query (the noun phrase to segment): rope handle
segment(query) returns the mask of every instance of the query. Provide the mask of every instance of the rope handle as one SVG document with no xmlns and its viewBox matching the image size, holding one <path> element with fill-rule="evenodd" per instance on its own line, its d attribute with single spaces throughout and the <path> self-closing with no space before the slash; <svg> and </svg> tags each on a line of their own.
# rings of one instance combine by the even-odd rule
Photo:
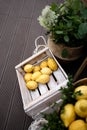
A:
<svg viewBox="0 0 87 130">
<path fill-rule="evenodd" d="M 47 44 L 45 39 L 44 36 L 38 36 L 35 40 L 35 47 L 36 47 L 33 53 L 36 54 L 36 53 L 44 48 L 46 48 L 46 44 Z M 44 45 L 43 43 L 42 45 L 37 42 L 41 39 L 44 41 Z"/>
</svg>

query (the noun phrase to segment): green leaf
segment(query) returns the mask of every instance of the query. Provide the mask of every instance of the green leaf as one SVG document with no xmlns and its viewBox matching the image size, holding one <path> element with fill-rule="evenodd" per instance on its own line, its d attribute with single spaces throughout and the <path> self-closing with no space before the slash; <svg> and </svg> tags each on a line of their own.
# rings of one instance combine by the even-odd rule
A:
<svg viewBox="0 0 87 130">
<path fill-rule="evenodd" d="M 81 23 L 78 30 L 78 34 L 80 38 L 83 38 L 87 33 L 87 23 Z"/>
<path fill-rule="evenodd" d="M 72 27 L 72 21 L 69 21 L 67 24 L 68 29 L 69 28 Z"/>
<path fill-rule="evenodd" d="M 68 35 L 65 35 L 64 38 L 65 42 L 69 42 L 69 38 Z"/>
<path fill-rule="evenodd" d="M 63 34 L 63 31 L 56 31 L 56 34 Z"/>
<path fill-rule="evenodd" d="M 81 13 L 82 17 L 86 19 L 87 19 L 87 8 L 82 8 Z"/>
<path fill-rule="evenodd" d="M 51 10 L 57 12 L 58 11 L 58 7 L 57 4 L 53 3 L 51 5 Z"/>
<path fill-rule="evenodd" d="M 74 13 L 78 12 L 79 8 L 80 10 L 80 4 L 82 4 L 78 1 L 80 0 L 66 0 L 66 6 L 71 9 L 72 9 Z"/>
<path fill-rule="evenodd" d="M 64 26 L 62 22 L 59 22 L 59 27 L 61 30 Z"/>
<path fill-rule="evenodd" d="M 68 56 L 68 51 L 65 49 L 64 48 L 61 54 L 62 57 L 65 58 Z"/>
<path fill-rule="evenodd" d="M 75 98 L 75 100 L 77 96 L 79 96 L 83 95 L 80 90 L 76 92 L 75 91 L 72 95 L 72 98 Z"/>
<path fill-rule="evenodd" d="M 73 9 L 75 12 L 79 11 L 80 7 L 80 3 L 81 4 L 79 0 L 72 0 L 72 5 L 71 5 Z"/>
</svg>

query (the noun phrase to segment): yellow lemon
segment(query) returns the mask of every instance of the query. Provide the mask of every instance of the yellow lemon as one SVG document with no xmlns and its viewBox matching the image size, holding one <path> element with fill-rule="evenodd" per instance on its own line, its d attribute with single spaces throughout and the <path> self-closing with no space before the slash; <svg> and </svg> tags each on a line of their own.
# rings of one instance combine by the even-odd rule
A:
<svg viewBox="0 0 87 130">
<path fill-rule="evenodd" d="M 48 58 L 48 67 L 52 70 L 54 71 L 58 69 L 58 66 L 56 62 L 53 58 Z"/>
<path fill-rule="evenodd" d="M 69 129 L 70 130 L 87 130 L 87 128 L 86 124 L 83 120 L 79 119 L 74 121 L 70 124 Z"/>
<path fill-rule="evenodd" d="M 33 73 L 31 78 L 33 79 L 31 80 L 37 80 L 37 77 L 38 79 L 41 74 L 41 72 L 39 71 L 37 71 Z"/>
<path fill-rule="evenodd" d="M 42 74 L 46 74 L 50 75 L 52 72 L 50 68 L 46 67 L 45 67 L 43 68 L 42 68 L 41 72 Z"/>
<path fill-rule="evenodd" d="M 35 90 L 38 86 L 37 82 L 33 81 L 28 81 L 26 84 L 27 88 L 31 90 Z"/>
<path fill-rule="evenodd" d="M 33 71 L 33 65 L 29 64 L 26 64 L 24 67 L 24 71 L 28 73 Z"/>
<path fill-rule="evenodd" d="M 87 117 L 87 100 L 85 99 L 82 99 L 78 100 L 75 104 L 75 111 L 78 116 L 83 117 Z"/>
<path fill-rule="evenodd" d="M 82 99 L 87 99 L 87 86 L 85 85 L 80 85 L 82 86 L 78 86 L 75 90 L 75 92 L 81 91 L 82 94 L 81 95 L 77 95 L 76 98 L 77 100 Z"/>
<path fill-rule="evenodd" d="M 40 67 L 41 66 L 38 65 L 34 66 L 33 71 L 33 72 L 40 71 Z"/>
<path fill-rule="evenodd" d="M 85 120 L 86 122 L 87 124 L 87 116 Z"/>
<path fill-rule="evenodd" d="M 40 64 L 40 68 L 48 67 L 47 66 L 47 61 L 45 60 L 46 61 L 42 61 Z"/>
<path fill-rule="evenodd" d="M 50 78 L 50 76 L 45 74 L 43 74 L 39 76 L 39 79 L 38 77 L 36 81 L 40 83 L 44 84 L 48 82 L 49 82 Z"/>
<path fill-rule="evenodd" d="M 74 105 L 72 104 L 66 104 L 64 107 L 63 112 L 61 112 L 60 117 L 61 119 L 64 123 L 65 127 L 68 127 L 71 123 L 72 122 L 75 120 L 76 116 L 74 109 Z"/>
<path fill-rule="evenodd" d="M 31 81 L 32 73 L 25 73 L 24 78 L 24 79 L 27 83 L 30 79 Z"/>
<path fill-rule="evenodd" d="M 87 121 L 86 123 L 86 129 L 87 127 Z"/>
</svg>

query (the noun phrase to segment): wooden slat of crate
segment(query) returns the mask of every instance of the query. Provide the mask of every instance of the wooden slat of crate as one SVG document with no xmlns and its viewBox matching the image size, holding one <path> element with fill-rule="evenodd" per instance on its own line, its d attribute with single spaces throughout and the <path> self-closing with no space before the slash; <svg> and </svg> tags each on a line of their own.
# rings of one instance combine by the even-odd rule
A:
<svg viewBox="0 0 87 130">
<path fill-rule="evenodd" d="M 25 83 L 22 75 L 17 69 L 16 71 L 19 83 L 21 94 L 23 102 L 23 106 L 26 108 L 30 101 L 31 103 L 32 100 L 31 95 L 30 94 L 28 90 L 27 91 L 27 87 L 25 87 Z M 26 99 L 27 99 L 27 100 L 26 101 Z"/>
<path fill-rule="evenodd" d="M 29 90 L 31 91 L 29 91 L 31 95 L 32 100 L 39 98 L 40 95 L 37 89 L 33 91 Z"/>
<path fill-rule="evenodd" d="M 66 79 L 65 75 L 61 72 L 60 68 L 59 67 L 58 71 L 54 71 L 53 73 L 55 76 L 57 80 L 58 84 L 59 84 L 65 81 Z"/>
<path fill-rule="evenodd" d="M 57 90 L 56 92 L 50 94 L 50 96 L 46 97 L 45 99 L 44 97 L 42 101 L 38 102 L 35 104 L 30 108 L 25 110 L 28 115 L 30 116 L 34 116 L 38 113 L 39 113 L 47 107 L 51 105 L 53 105 L 51 104 L 60 99 L 61 93 L 60 94 Z"/>
<path fill-rule="evenodd" d="M 48 92 L 48 88 L 47 88 L 46 84 L 40 84 L 39 82 L 39 90 L 41 95 L 42 95 Z"/>
<path fill-rule="evenodd" d="M 51 91 L 52 88 L 53 89 L 57 89 L 57 80 L 56 82 L 52 75 L 51 74 L 50 79 L 50 80 L 48 84 L 48 85 Z"/>
<path fill-rule="evenodd" d="M 23 66 L 28 63 L 33 64 L 31 65 L 36 64 L 38 64 L 38 60 L 39 61 L 43 59 L 47 56 L 48 56 L 47 54 L 48 48 L 49 47 L 46 48 L 34 55 L 33 55 L 22 62 L 15 67 L 15 69 L 17 69 L 18 70 L 19 68 L 19 72 L 21 67 L 23 70 Z M 50 56 L 52 55 L 48 55 Z"/>
</svg>

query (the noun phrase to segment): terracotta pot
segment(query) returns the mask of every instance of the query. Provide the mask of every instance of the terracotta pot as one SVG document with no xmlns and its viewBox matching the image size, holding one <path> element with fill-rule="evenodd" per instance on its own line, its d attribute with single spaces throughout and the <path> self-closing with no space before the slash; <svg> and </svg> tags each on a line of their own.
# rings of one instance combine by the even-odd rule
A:
<svg viewBox="0 0 87 130">
<path fill-rule="evenodd" d="M 81 57 L 83 52 L 83 46 L 77 47 L 67 47 L 63 44 L 58 44 L 60 43 L 57 44 L 53 42 L 49 37 L 47 42 L 48 44 L 48 46 L 55 56 L 62 60 L 67 61 L 72 61 L 77 59 Z"/>
</svg>

